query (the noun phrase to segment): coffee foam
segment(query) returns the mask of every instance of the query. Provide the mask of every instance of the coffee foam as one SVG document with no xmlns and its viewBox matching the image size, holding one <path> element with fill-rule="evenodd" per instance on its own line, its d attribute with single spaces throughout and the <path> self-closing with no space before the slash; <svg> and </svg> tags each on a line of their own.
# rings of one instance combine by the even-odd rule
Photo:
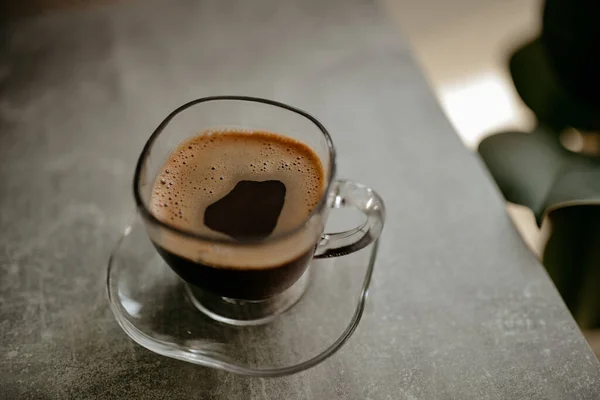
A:
<svg viewBox="0 0 600 400">
<path fill-rule="evenodd" d="M 322 197 L 324 186 L 324 172 L 319 157 L 305 144 L 284 136 L 264 131 L 210 131 L 185 140 L 171 153 L 159 173 L 154 184 L 149 206 L 153 214 L 160 220 L 170 225 L 211 237 L 226 238 L 224 234 L 212 230 L 203 224 L 205 210 L 211 204 L 225 196 L 242 180 L 260 181 L 277 180 L 285 184 L 286 192 L 284 204 L 272 235 L 291 230 L 303 224 Z M 241 258 L 240 248 L 234 253 L 222 250 L 217 257 L 212 251 L 206 251 L 208 245 L 163 235 L 157 243 L 184 257 L 230 268 L 274 267 L 292 259 L 314 245 L 319 233 L 298 233 L 298 237 L 290 241 L 288 245 L 270 246 L 267 240 L 265 251 L 271 252 L 268 257 L 259 253 L 252 257 L 250 247 Z"/>
</svg>

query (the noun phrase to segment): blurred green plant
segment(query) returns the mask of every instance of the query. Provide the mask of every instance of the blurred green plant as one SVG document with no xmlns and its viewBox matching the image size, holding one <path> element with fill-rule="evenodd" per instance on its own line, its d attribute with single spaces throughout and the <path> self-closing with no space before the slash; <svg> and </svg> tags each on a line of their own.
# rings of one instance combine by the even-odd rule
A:
<svg viewBox="0 0 600 400">
<path fill-rule="evenodd" d="M 560 138 L 566 132 L 576 130 L 600 143 L 600 25 L 597 20 L 600 13 L 600 2 L 584 0 L 547 0 L 544 9 L 542 33 L 539 37 L 517 49 L 510 58 L 509 67 L 515 87 L 523 101 L 536 114 L 537 126 L 532 132 L 501 132 L 488 137 L 479 144 L 479 152 L 506 199 L 531 208 L 539 225 L 547 215 L 552 232 L 544 250 L 543 262 L 549 274 L 581 328 L 600 328 L 600 153 L 597 148 L 594 153 L 574 152 L 564 147 Z"/>
</svg>

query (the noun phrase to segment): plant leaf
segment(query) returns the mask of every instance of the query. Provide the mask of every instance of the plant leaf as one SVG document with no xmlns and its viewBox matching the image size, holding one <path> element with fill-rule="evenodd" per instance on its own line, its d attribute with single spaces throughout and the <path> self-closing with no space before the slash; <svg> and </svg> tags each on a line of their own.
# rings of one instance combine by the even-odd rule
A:
<svg viewBox="0 0 600 400">
<path fill-rule="evenodd" d="M 522 132 L 514 131 L 495 134 L 483 140 L 479 146 L 479 153 L 499 187 L 505 198 L 509 201 L 526 206 L 534 212 L 539 223 L 543 215 L 548 194 L 553 187 L 557 175 L 562 168 L 567 158 L 565 152 L 553 138 L 554 134 L 549 130 L 539 126 L 534 133 L 529 134 Z"/>
<path fill-rule="evenodd" d="M 547 196 L 544 208 L 544 215 L 557 209 L 569 206 L 578 205 L 600 205 L 600 160 L 582 155 L 575 154 L 569 157 L 569 162 L 564 165 L 562 170 L 557 176 L 553 186 Z"/>
<path fill-rule="evenodd" d="M 511 56 L 509 64 L 510 70 L 515 87 L 520 96 L 525 103 L 536 115 L 539 121 L 552 127 L 555 132 L 560 132 L 564 127 L 571 126 L 578 129 L 591 131 L 600 130 L 600 110 L 595 108 L 584 102 L 578 100 L 565 89 L 557 75 L 539 39 L 539 37 L 514 51 L 516 52 Z"/>
</svg>

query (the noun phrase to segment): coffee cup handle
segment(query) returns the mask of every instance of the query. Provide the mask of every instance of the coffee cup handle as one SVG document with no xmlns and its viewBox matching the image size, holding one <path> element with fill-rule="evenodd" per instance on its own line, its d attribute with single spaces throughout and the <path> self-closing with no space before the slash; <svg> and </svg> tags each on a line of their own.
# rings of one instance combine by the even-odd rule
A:
<svg viewBox="0 0 600 400">
<path fill-rule="evenodd" d="M 336 209 L 350 207 L 354 208 L 362 212 L 366 217 L 366 221 L 361 225 L 357 227 L 346 231 L 334 233 L 324 233 L 321 238 L 314 255 L 314 258 L 326 258 L 342 256 L 355 252 L 364 248 L 378 239 L 383 228 L 385 217 L 385 207 L 382 199 L 375 191 L 361 184 L 345 180 L 337 180 L 334 184 L 334 197 L 331 207 Z"/>
</svg>

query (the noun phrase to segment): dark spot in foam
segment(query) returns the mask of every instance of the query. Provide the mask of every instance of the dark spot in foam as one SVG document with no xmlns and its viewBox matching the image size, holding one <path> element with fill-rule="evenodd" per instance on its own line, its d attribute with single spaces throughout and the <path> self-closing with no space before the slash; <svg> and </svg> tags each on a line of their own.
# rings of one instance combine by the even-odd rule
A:
<svg viewBox="0 0 600 400">
<path fill-rule="evenodd" d="M 207 207 L 204 214 L 204 224 L 211 229 L 225 234 L 235 239 L 240 240 L 246 238 L 263 238 L 269 236 L 274 230 L 285 201 L 286 187 L 281 181 L 271 180 L 262 182 L 252 181 L 240 181 L 229 194 Z"/>
</svg>

